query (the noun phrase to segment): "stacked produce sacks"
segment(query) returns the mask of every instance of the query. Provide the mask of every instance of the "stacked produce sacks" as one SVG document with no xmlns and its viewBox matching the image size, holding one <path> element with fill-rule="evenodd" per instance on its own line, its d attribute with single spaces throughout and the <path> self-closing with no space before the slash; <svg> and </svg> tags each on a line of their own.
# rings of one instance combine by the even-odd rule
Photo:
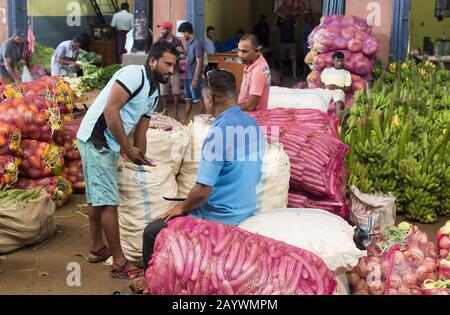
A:
<svg viewBox="0 0 450 315">
<path fill-rule="evenodd" d="M 420 229 L 403 221 L 398 227 L 394 226 L 387 228 L 381 236 L 370 245 L 367 252 L 368 256 L 361 258 L 348 277 L 353 294 L 358 295 L 438 295 L 443 294 L 448 295 L 450 290 L 445 287 L 450 283 L 439 273 L 436 247 Z M 443 279 L 439 280 L 440 275 Z"/>
<path fill-rule="evenodd" d="M 72 185 L 75 191 L 80 193 L 84 192 L 85 186 L 80 153 L 78 150 L 78 141 L 76 137 L 82 120 L 81 118 L 76 118 L 71 121 L 64 124 L 63 129 L 55 134 L 55 142 L 63 149 L 64 157 L 66 162 L 63 171 L 64 176 Z"/>
<path fill-rule="evenodd" d="M 348 146 L 341 142 L 338 135 L 338 121 L 318 110 L 274 109 L 273 110 L 249 113 L 263 127 L 269 142 L 279 142 L 283 144 L 284 150 L 289 157 L 291 170 L 289 200 L 288 206 L 292 208 L 316 208 L 328 211 L 347 219 L 349 214 L 344 197 L 347 173 L 343 160 L 348 152 Z"/>
<path fill-rule="evenodd" d="M 334 67 L 332 55 L 337 51 L 343 52 L 345 56 L 345 69 L 349 71 L 352 75 L 352 93 L 358 90 L 365 89 L 367 83 L 373 81 L 370 75 L 375 60 L 375 56 L 380 47 L 376 39 L 370 35 L 372 28 L 367 24 L 366 20 L 352 16 L 324 16 L 322 22 L 311 34 L 308 40 L 311 49 L 310 53 L 306 56 L 305 61 L 313 71 L 307 78 L 310 88 L 317 88 L 321 87 L 320 77 L 324 69 L 330 67 Z"/>
<path fill-rule="evenodd" d="M 41 80 L 19 85 L 10 85 L 3 88 L 3 101 L 0 105 L 0 153 L 1 185 L 6 188 L 33 189 L 43 186 L 59 208 L 68 200 L 72 192 L 72 186 L 67 180 L 61 177 L 65 161 L 64 150 L 54 142 L 56 133 L 62 130 L 63 121 L 62 121 L 58 102 L 63 100 L 57 98 L 70 91 L 69 87 L 65 86 L 65 92 L 62 91 L 58 79 L 45 77 Z"/>
<path fill-rule="evenodd" d="M 333 295 L 337 284 L 334 275 L 327 267 L 323 260 L 311 252 L 262 236 L 248 232 L 234 226 L 200 220 L 188 216 L 169 221 L 168 228 L 162 230 L 158 236 L 155 245 L 155 250 L 146 273 L 146 279 L 150 294 L 188 295 Z"/>
<path fill-rule="evenodd" d="M 272 210 L 286 207 L 288 202 L 288 196 L 290 172 L 290 166 L 289 159 L 282 147 L 276 142 L 266 144 L 263 163 L 262 177 L 256 189 L 257 199 L 256 213 L 266 212 Z M 186 197 L 190 191 L 196 184 L 197 175 L 202 152 L 203 143 L 210 130 L 211 124 L 215 118 L 209 115 L 200 115 L 195 117 L 189 126 L 189 141 L 183 159 L 182 165 L 177 176 L 178 192 L 178 197 Z"/>
</svg>

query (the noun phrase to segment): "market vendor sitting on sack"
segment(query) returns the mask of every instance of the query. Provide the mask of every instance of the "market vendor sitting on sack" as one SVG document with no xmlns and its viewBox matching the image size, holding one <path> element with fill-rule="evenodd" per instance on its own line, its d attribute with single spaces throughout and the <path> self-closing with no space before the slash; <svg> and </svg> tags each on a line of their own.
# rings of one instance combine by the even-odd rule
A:
<svg viewBox="0 0 450 315">
<path fill-rule="evenodd" d="M 244 73 L 240 93 L 238 102 L 242 110 L 251 112 L 258 110 L 267 110 L 268 106 L 270 88 L 271 84 L 271 72 L 269 66 L 262 53 L 257 52 L 259 45 L 256 36 L 248 34 L 242 37 L 239 43 L 238 49 L 239 57 L 245 65 Z"/>
<path fill-rule="evenodd" d="M 352 84 L 352 80 L 351 73 L 344 69 L 345 61 L 345 55 L 341 52 L 335 52 L 333 56 L 334 67 L 330 67 L 323 70 L 321 77 L 321 81 L 325 89 L 329 89 L 332 95 L 332 99 L 335 104 L 336 110 L 336 116 L 341 117 L 345 109 L 346 94 L 350 91 Z"/>
<path fill-rule="evenodd" d="M 14 70 L 16 63 L 19 62 L 25 65 L 27 63 L 23 58 L 23 45 L 26 40 L 26 32 L 20 29 L 15 29 L 12 37 L 8 39 L 1 45 L 0 50 L 0 75 L 1 79 L 13 81 L 20 82 L 20 78 L 18 74 Z"/>
<path fill-rule="evenodd" d="M 83 40 L 81 36 L 77 35 L 71 40 L 65 41 L 60 44 L 56 49 L 52 57 L 51 62 L 51 75 L 60 77 L 65 76 L 69 77 L 76 73 L 80 68 L 77 62 L 80 47 L 83 46 Z"/>
<path fill-rule="evenodd" d="M 153 253 L 156 238 L 160 231 L 167 227 L 168 221 L 177 217 L 188 215 L 198 218 L 225 224 L 238 225 L 247 218 L 254 215 L 256 207 L 256 187 L 262 176 L 261 169 L 265 146 L 264 136 L 255 120 L 244 113 L 237 104 L 236 85 L 236 80 L 233 74 L 225 70 L 213 70 L 207 73 L 203 93 L 206 109 L 216 117 L 204 142 L 202 152 L 196 184 L 185 201 L 177 205 L 165 214 L 162 219 L 150 223 L 144 230 L 143 245 L 143 259 L 145 271 L 149 268 L 149 262 Z M 147 290 L 146 280 L 141 277 L 134 281 L 131 287 L 135 292 L 141 293 Z"/>
<path fill-rule="evenodd" d="M 92 247 L 90 248 L 89 262 L 94 263 L 106 261 L 112 254 L 113 258 L 112 277 L 122 279 L 128 279 L 131 273 L 137 271 L 125 257 L 121 248 L 117 209 L 119 202 L 118 179 L 116 171 L 116 163 L 122 150 L 124 154 L 129 160 L 137 165 L 148 165 L 149 161 L 145 158 L 147 143 L 146 136 L 151 117 L 157 105 L 159 94 L 158 84 L 167 84 L 173 74 L 179 52 L 170 43 L 160 42 L 153 45 L 149 53 L 148 60 L 144 66 L 130 65 L 119 70 L 113 77 L 102 91 L 88 111 L 81 124 L 77 135 L 78 145 L 82 160 L 83 170 L 86 185 L 87 209 L 90 221 Z M 133 145 L 127 137 L 134 127 Z M 110 248 L 105 246 L 102 236 L 103 229 Z"/>
</svg>

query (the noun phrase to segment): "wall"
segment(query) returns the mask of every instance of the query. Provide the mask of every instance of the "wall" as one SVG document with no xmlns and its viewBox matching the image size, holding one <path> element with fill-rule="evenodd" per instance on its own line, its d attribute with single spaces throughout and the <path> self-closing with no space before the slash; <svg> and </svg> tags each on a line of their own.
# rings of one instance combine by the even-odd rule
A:
<svg viewBox="0 0 450 315">
<path fill-rule="evenodd" d="M 154 34 L 153 39 L 155 42 L 161 35 L 160 30 L 157 26 L 158 24 L 168 20 L 173 23 L 175 29 L 177 20 L 186 20 L 187 15 L 186 6 L 187 0 L 153 0 L 153 29 Z M 176 33 L 176 30 L 173 31 Z"/>
<path fill-rule="evenodd" d="M 7 0 L 0 0 L 0 43 L 1 43 L 6 40 L 9 36 L 8 29 L 8 23 L 7 4 Z"/>
<path fill-rule="evenodd" d="M 379 41 L 381 45 L 381 49 L 378 53 L 378 58 L 386 65 L 389 61 L 389 57 L 391 37 L 392 26 L 393 10 L 393 0 L 346 0 L 346 15 L 352 15 L 366 18 L 370 13 L 368 9 L 369 3 L 378 3 L 380 7 L 381 11 L 380 18 L 380 25 L 374 27 L 372 33 L 373 36 Z M 427 2 L 430 0 L 417 0 L 420 1 Z"/>
<path fill-rule="evenodd" d="M 98 21 L 90 1 L 56 0 L 28 0 L 27 4 L 28 16 L 32 23 L 37 42 L 41 43 L 47 46 L 55 47 L 65 40 L 71 39 L 74 35 L 79 34 L 84 32 L 89 33 L 90 29 L 89 25 L 97 23 Z M 68 5 L 72 2 L 77 2 L 80 6 L 80 26 L 69 26 L 67 22 L 67 16 L 73 11 Z M 97 0 L 107 22 L 110 22 L 113 9 L 109 0 Z"/>
<path fill-rule="evenodd" d="M 246 32 L 252 32 L 253 28 L 253 13 L 257 10 L 252 6 L 253 2 L 252 0 L 205 0 L 205 27 L 212 25 L 216 28 L 216 39 L 222 43 L 235 34 L 240 28 Z M 259 2 L 266 2 L 266 0 L 259 0 Z"/>
<path fill-rule="evenodd" d="M 441 39 L 445 30 L 447 39 L 450 39 L 450 18 L 445 18 L 440 23 L 435 16 L 435 0 L 411 0 L 411 30 L 410 47 L 411 49 L 418 48 L 423 49 L 423 37 L 430 36 L 434 44 L 437 39 Z"/>
</svg>

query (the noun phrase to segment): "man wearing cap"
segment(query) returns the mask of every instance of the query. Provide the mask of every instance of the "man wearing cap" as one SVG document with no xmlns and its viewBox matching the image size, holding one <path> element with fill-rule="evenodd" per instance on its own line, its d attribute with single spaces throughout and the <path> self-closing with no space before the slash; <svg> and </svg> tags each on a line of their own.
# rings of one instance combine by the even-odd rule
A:
<svg viewBox="0 0 450 315">
<path fill-rule="evenodd" d="M 111 26 L 116 28 L 117 38 L 117 49 L 119 60 L 121 60 L 121 56 L 126 53 L 125 46 L 126 42 L 127 34 L 134 26 L 134 18 L 133 14 L 129 13 L 129 7 L 130 7 L 128 3 L 125 2 L 121 4 L 121 11 L 114 14 L 112 19 Z"/>
<path fill-rule="evenodd" d="M 181 93 L 180 85 L 179 58 L 174 68 L 174 72 L 168 84 L 160 84 L 160 97 L 161 95 L 160 103 L 165 110 L 167 104 L 166 97 L 172 95 L 174 99 L 174 105 L 176 109 L 175 118 L 178 118 L 178 114 L 179 96 Z M 184 54 L 184 48 L 181 40 L 172 34 L 173 28 L 173 24 L 167 21 L 162 23 L 157 27 L 161 28 L 161 32 L 162 36 L 159 38 L 158 42 L 167 42 L 173 46 L 180 54 Z"/>
<path fill-rule="evenodd" d="M 65 41 L 60 44 L 56 49 L 52 57 L 51 62 L 51 76 L 71 76 L 79 70 L 79 65 L 77 64 L 79 51 L 80 47 L 83 45 L 83 40 L 81 36 L 77 35 L 71 40 Z"/>
<path fill-rule="evenodd" d="M 0 50 L 0 77 L 3 79 L 17 82 L 21 81 L 19 75 L 14 72 L 15 64 L 20 61 L 20 63 L 25 64 L 27 62 L 22 58 L 23 52 L 23 44 L 26 40 L 26 32 L 20 29 L 15 29 L 12 37 L 8 39 L 1 45 Z"/>
<path fill-rule="evenodd" d="M 178 32 L 179 32 L 184 34 L 184 38 L 188 44 L 188 49 L 184 87 L 186 106 L 185 116 L 181 121 L 182 124 L 186 124 L 189 119 L 193 104 L 199 104 L 201 108 L 200 112 L 204 113 L 202 98 L 202 78 L 204 54 L 204 45 L 194 34 L 193 25 L 189 22 L 185 22 L 180 25 Z"/>
</svg>

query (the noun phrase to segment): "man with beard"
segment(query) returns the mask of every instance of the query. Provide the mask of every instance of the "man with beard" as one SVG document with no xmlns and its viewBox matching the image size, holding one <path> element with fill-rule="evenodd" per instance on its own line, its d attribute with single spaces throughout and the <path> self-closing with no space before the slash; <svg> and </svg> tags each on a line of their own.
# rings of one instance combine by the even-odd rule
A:
<svg viewBox="0 0 450 315">
<path fill-rule="evenodd" d="M 159 95 L 158 84 L 168 82 L 173 74 L 179 52 L 168 43 L 163 42 L 154 44 L 151 49 L 146 64 L 142 66 L 132 65 L 123 68 L 116 73 L 89 109 L 81 124 L 77 137 L 79 150 L 82 158 L 83 172 L 86 184 L 87 210 L 89 215 L 92 246 L 90 250 L 89 262 L 98 263 L 107 260 L 112 254 L 113 258 L 112 277 L 120 279 L 128 279 L 131 274 L 136 271 L 125 257 L 121 248 L 118 222 L 117 207 L 119 203 L 118 180 L 115 166 L 121 151 L 125 154 L 128 159 L 137 165 L 146 165 L 149 160 L 145 157 L 147 144 L 146 135 L 151 117 L 157 104 Z M 129 140 L 128 136 L 135 128 L 133 145 Z M 102 235 L 102 230 L 106 237 L 109 248 L 105 246 Z"/>
<path fill-rule="evenodd" d="M 271 74 L 269 66 L 263 55 L 258 52 L 258 42 L 256 36 L 248 34 L 242 37 L 239 43 L 238 49 L 239 57 L 246 66 L 245 67 L 243 79 L 238 102 L 243 111 L 267 110 L 271 83 Z"/>
<path fill-rule="evenodd" d="M 181 93 L 180 84 L 179 61 L 178 59 L 175 67 L 174 72 L 168 84 L 160 84 L 160 93 L 161 99 L 160 99 L 162 107 L 165 111 L 167 104 L 166 97 L 173 96 L 174 100 L 174 106 L 176 110 L 175 114 L 175 118 L 178 118 L 179 101 L 179 97 Z M 173 23 L 166 21 L 157 26 L 162 29 L 161 34 L 163 35 L 159 38 L 158 42 L 167 42 L 171 44 L 180 54 L 184 54 L 184 49 L 181 40 L 176 37 L 172 34 L 173 27 Z"/>
</svg>

